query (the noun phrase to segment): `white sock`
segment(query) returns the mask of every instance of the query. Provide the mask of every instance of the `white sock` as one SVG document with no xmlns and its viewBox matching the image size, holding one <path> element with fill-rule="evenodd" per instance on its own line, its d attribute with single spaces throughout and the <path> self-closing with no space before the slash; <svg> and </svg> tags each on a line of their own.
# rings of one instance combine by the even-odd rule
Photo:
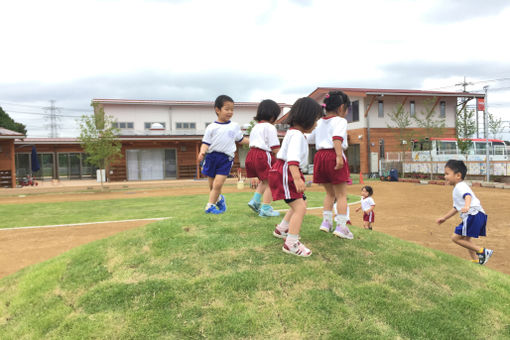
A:
<svg viewBox="0 0 510 340">
<path fill-rule="evenodd" d="M 324 221 L 327 221 L 331 223 L 333 222 L 333 212 L 331 211 L 323 211 L 323 217 Z"/>
<path fill-rule="evenodd" d="M 211 203 L 207 203 L 206 208 L 205 206 L 205 210 L 207 210 L 212 206 L 215 204 Z"/>
<path fill-rule="evenodd" d="M 283 218 L 279 225 L 277 225 L 277 229 L 280 231 L 285 231 L 287 230 L 289 226 L 289 222 L 284 219 Z"/>
<path fill-rule="evenodd" d="M 285 243 L 289 247 L 294 245 L 299 239 L 299 235 L 297 234 L 288 234 Z"/>
<path fill-rule="evenodd" d="M 347 215 L 341 214 L 337 215 L 336 214 L 335 220 L 339 226 L 340 225 L 345 226 L 348 219 Z"/>
</svg>

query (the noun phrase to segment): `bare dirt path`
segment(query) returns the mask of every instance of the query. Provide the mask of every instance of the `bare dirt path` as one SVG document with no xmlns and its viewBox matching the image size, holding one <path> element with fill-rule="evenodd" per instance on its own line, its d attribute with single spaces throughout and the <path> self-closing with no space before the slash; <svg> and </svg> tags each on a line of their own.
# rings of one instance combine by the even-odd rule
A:
<svg viewBox="0 0 510 340">
<path fill-rule="evenodd" d="M 424 185 L 410 183 L 368 182 L 374 189 L 374 199 L 376 203 L 376 211 L 375 232 L 381 232 L 431 248 L 440 250 L 468 260 L 467 251 L 449 241 L 454 228 L 460 221 L 457 215 L 442 225 L 436 225 L 435 220 L 449 210 L 452 205 L 451 198 L 452 186 Z M 29 265 L 46 260 L 79 245 L 110 236 L 119 232 L 144 225 L 151 221 L 130 222 L 41 229 L 0 230 L 0 278 Z M 479 244 L 496 250 L 487 266 L 510 275 L 510 190 L 487 188 L 473 188 L 489 216 L 488 237 L 475 241 Z M 198 185 L 166 188 L 132 189 L 114 192 L 73 193 L 18 196 L 0 196 L 0 204 L 48 202 L 112 199 L 157 196 L 172 196 L 209 193 L 205 182 Z M 361 225 L 361 213 L 354 213 L 355 205 L 351 209 L 351 219 L 355 225 Z M 359 195 L 361 185 L 353 185 L 348 188 L 349 194 Z M 224 192 L 228 193 L 240 191 L 234 186 L 226 186 Z M 322 215 L 322 210 L 316 209 L 308 213 Z M 323 190 L 319 187 L 314 186 L 310 190 Z"/>
</svg>

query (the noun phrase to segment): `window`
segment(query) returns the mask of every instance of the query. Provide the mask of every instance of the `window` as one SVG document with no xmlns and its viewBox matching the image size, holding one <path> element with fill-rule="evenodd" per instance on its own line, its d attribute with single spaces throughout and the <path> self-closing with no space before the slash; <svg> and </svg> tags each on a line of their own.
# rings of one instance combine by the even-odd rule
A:
<svg viewBox="0 0 510 340">
<path fill-rule="evenodd" d="M 443 117 L 443 119 L 446 115 L 446 103 L 445 101 L 441 101 L 440 104 L 440 117 Z"/>
<path fill-rule="evenodd" d="M 134 127 L 134 123 L 132 122 L 113 122 L 112 125 L 113 128 L 124 129 L 133 129 Z"/>
<path fill-rule="evenodd" d="M 413 117 L 416 115 L 415 108 L 415 101 L 410 101 L 410 116 Z"/>
<path fill-rule="evenodd" d="M 196 123 L 194 122 L 176 122 L 176 129 L 196 129 Z"/>
<path fill-rule="evenodd" d="M 164 127 L 162 128 L 166 128 L 166 123 L 164 122 L 145 122 L 144 125 L 144 129 L 148 130 L 149 129 L 150 129 L 152 124 L 157 123 L 161 124 Z"/>
<path fill-rule="evenodd" d="M 456 141 L 436 141 L 437 153 L 439 154 L 443 154 L 448 155 L 457 154 L 457 150 Z"/>
<path fill-rule="evenodd" d="M 384 105 L 382 100 L 378 101 L 378 117 L 384 117 Z"/>
<path fill-rule="evenodd" d="M 352 102 L 350 108 L 349 106 L 349 110 L 348 117 L 351 119 L 348 119 L 348 122 L 355 122 L 359 121 L 359 101 L 357 100 Z"/>
</svg>

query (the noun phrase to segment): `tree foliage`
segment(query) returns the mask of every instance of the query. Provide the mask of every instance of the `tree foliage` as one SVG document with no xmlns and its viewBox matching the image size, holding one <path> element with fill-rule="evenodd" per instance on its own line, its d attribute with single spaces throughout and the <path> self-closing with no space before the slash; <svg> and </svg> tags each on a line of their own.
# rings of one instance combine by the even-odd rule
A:
<svg viewBox="0 0 510 340">
<path fill-rule="evenodd" d="M 406 154 L 412 144 L 412 142 L 415 138 L 416 132 L 410 128 L 412 124 L 412 118 L 409 112 L 404 110 L 404 105 L 400 104 L 395 111 L 387 114 L 390 119 L 390 123 L 386 126 L 393 131 L 399 143 L 403 157 L 402 163 L 402 167 L 403 177 L 405 174 L 404 170 Z"/>
<path fill-rule="evenodd" d="M 489 113 L 487 113 L 489 135 L 493 137 L 491 138 L 497 139 L 501 139 L 502 135 L 504 131 L 504 125 L 502 119 L 503 118 L 496 118 L 493 114 Z"/>
<path fill-rule="evenodd" d="M 79 123 L 80 125 L 80 133 L 79 140 L 87 155 L 87 162 L 101 169 L 108 169 L 110 164 L 117 159 L 122 158 L 121 149 L 121 144 L 117 137 L 118 129 L 113 127 L 112 123 L 114 122 L 113 118 L 104 114 L 103 107 L 93 105 L 95 114 L 92 116 L 83 115 Z M 101 177 L 101 186 L 102 184 L 102 175 Z"/>
<path fill-rule="evenodd" d="M 430 100 L 426 100 L 424 103 L 424 108 L 414 118 L 417 124 L 421 129 L 421 131 L 418 135 L 420 140 L 427 143 L 431 162 L 430 165 L 430 178 L 432 179 L 433 175 L 432 162 L 432 138 L 440 137 L 441 136 L 446 125 L 445 118 L 439 117 L 439 115 L 433 104 L 434 99 Z"/>
<path fill-rule="evenodd" d="M 470 140 L 476 132 L 476 124 L 474 116 L 475 116 L 474 110 L 467 110 L 465 107 L 463 110 L 457 111 L 456 122 L 456 135 L 457 143 L 459 150 L 465 157 L 467 162 L 468 156 L 468 152 L 472 145 L 472 141 Z"/>
<path fill-rule="evenodd" d="M 0 106 L 0 127 L 2 127 L 9 130 L 21 133 L 25 135 L 27 134 L 26 126 L 24 124 L 15 122 Z"/>
</svg>

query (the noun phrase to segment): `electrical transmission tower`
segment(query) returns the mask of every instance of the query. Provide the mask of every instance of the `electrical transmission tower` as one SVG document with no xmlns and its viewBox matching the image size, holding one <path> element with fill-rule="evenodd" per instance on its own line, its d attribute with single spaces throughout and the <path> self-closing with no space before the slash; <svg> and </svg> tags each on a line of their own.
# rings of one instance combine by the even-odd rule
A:
<svg viewBox="0 0 510 340">
<path fill-rule="evenodd" d="M 60 117 L 56 115 L 60 112 L 60 108 L 56 107 L 55 104 L 55 100 L 50 100 L 50 106 L 48 107 L 44 107 L 44 109 L 47 113 L 47 117 L 46 119 L 50 122 L 45 126 L 50 128 L 49 138 L 57 138 L 58 136 L 58 130 L 60 126 L 57 121 L 61 118 Z"/>
<path fill-rule="evenodd" d="M 463 82 L 455 84 L 455 86 L 462 86 L 463 88 L 463 93 L 467 92 L 466 87 L 469 85 L 474 85 L 474 83 L 466 81 L 466 77 L 464 75 L 464 79 Z M 476 138 L 479 138 L 479 123 L 478 110 L 475 102 L 476 130 Z M 462 98 L 461 101 L 460 106 L 461 104 L 464 108 L 464 112 L 466 109 L 466 105 L 468 101 L 469 103 L 470 98 Z"/>
</svg>

